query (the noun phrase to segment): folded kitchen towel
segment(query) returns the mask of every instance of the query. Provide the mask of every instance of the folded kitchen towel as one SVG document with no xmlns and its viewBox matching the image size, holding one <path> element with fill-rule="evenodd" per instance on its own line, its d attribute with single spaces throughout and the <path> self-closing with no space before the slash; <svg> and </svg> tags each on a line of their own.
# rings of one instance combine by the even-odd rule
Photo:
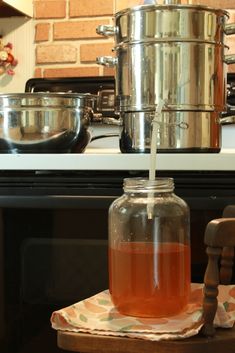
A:
<svg viewBox="0 0 235 353">
<path fill-rule="evenodd" d="M 59 310 L 52 313 L 51 320 L 52 327 L 57 330 L 63 330 L 77 332 L 90 333 L 100 335 L 125 336 L 135 338 L 139 338 L 156 341 L 166 339 L 182 339 L 196 335 L 199 331 L 203 324 L 202 317 L 203 284 L 197 284 L 191 284 L 191 293 L 189 303 L 187 307 L 184 311 L 177 315 L 166 318 L 143 318 L 126 316 L 119 313 L 113 304 L 108 290 L 106 290 L 86 299 L 65 308 Z M 235 285 L 219 285 L 218 307 L 214 323 L 215 327 L 231 328 L 234 324 L 235 318 Z"/>
</svg>

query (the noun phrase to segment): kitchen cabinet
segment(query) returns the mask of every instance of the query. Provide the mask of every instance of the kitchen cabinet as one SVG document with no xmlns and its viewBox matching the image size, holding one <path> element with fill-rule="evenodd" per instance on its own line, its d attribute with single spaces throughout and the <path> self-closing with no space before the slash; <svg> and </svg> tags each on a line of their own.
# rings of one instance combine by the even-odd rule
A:
<svg viewBox="0 0 235 353">
<path fill-rule="evenodd" d="M 0 17 L 20 16 L 25 16 L 32 17 L 33 15 L 33 0 L 23 0 L 25 1 L 19 0 L 0 0 Z"/>
</svg>

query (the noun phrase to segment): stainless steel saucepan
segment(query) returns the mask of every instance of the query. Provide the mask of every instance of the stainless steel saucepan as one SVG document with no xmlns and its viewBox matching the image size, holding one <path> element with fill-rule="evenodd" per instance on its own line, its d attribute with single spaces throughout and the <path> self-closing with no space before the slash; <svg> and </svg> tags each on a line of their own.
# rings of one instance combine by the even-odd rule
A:
<svg viewBox="0 0 235 353">
<path fill-rule="evenodd" d="M 15 94 L 0 94 L 0 153 L 48 153 L 83 152 L 91 138 L 88 129 L 96 96 L 90 94 L 62 93 L 20 93 Z"/>
</svg>

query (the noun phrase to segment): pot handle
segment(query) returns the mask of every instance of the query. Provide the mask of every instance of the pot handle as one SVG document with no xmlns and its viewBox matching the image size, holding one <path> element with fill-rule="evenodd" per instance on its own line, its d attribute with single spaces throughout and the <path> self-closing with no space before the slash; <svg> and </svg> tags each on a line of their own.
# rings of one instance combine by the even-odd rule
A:
<svg viewBox="0 0 235 353">
<path fill-rule="evenodd" d="M 221 118 L 220 116 L 219 122 L 221 125 L 226 124 L 235 124 L 235 115 L 225 116 L 223 116 L 224 115 L 228 114 L 226 113 L 222 114 L 222 116 Z M 229 113 L 233 113 L 235 114 L 235 107 L 230 105 L 231 104 L 227 104 L 228 111 Z"/>
<path fill-rule="evenodd" d="M 235 34 L 235 23 L 230 23 L 225 25 L 224 31 L 226 35 L 231 35 Z M 230 54 L 232 55 L 226 55 L 224 59 L 225 63 L 229 65 L 235 63 L 235 54 Z"/>
<path fill-rule="evenodd" d="M 221 125 L 231 124 L 235 124 L 235 115 L 231 116 L 228 116 L 220 118 L 219 122 L 220 122 Z"/>
<path fill-rule="evenodd" d="M 235 62 L 235 54 L 230 54 L 232 55 L 225 55 L 224 60 L 225 63 L 229 65 L 232 64 L 234 64 Z"/>
<path fill-rule="evenodd" d="M 109 117 L 103 117 L 102 120 L 103 123 L 108 125 L 112 125 L 121 126 L 123 125 L 123 122 L 121 118 L 117 119 Z"/>
<path fill-rule="evenodd" d="M 117 118 L 107 117 L 103 117 L 102 114 L 93 114 L 93 118 L 92 121 L 95 122 L 104 123 L 102 124 L 109 125 L 122 126 L 123 123 L 121 118 L 115 119 Z"/>
<path fill-rule="evenodd" d="M 229 23 L 225 25 L 224 31 L 226 35 L 230 35 L 235 34 L 235 23 Z"/>
<path fill-rule="evenodd" d="M 96 63 L 100 65 L 111 67 L 113 67 L 117 65 L 117 59 L 116 57 L 108 56 L 104 56 L 102 57 L 97 57 L 96 59 Z"/>
<path fill-rule="evenodd" d="M 96 33 L 104 36 L 114 36 L 117 32 L 117 27 L 110 25 L 99 25 L 96 29 Z"/>
</svg>

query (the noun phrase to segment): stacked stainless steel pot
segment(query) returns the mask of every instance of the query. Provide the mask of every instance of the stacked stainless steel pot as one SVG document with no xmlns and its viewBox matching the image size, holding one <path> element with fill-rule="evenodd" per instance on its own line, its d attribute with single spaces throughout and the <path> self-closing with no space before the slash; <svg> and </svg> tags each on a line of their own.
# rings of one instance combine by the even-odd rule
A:
<svg viewBox="0 0 235 353">
<path fill-rule="evenodd" d="M 102 57 L 97 59 L 98 63 L 116 67 L 116 108 L 123 122 L 123 127 L 120 142 L 121 152 L 150 152 L 151 126 L 160 100 L 164 101 L 163 113 L 158 118 L 158 152 L 218 152 L 221 146 L 220 135 L 221 130 L 220 121 L 221 113 L 226 111 L 226 65 L 235 62 L 235 55 L 225 56 L 227 48 L 224 43 L 225 35 L 235 33 L 235 24 L 226 24 L 228 13 L 222 10 L 196 5 L 165 4 L 161 5 L 144 5 L 131 8 L 115 13 L 115 26 L 99 26 L 98 33 L 105 35 L 114 35 L 116 57 Z"/>
</svg>

